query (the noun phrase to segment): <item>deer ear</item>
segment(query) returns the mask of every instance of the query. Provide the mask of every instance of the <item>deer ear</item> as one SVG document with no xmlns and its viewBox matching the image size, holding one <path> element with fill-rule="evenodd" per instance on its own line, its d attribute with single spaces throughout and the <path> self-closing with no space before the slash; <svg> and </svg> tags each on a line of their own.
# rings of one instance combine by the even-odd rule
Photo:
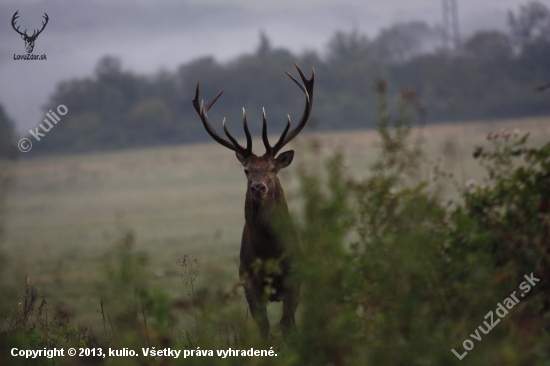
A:
<svg viewBox="0 0 550 366">
<path fill-rule="evenodd" d="M 246 159 L 238 152 L 236 152 L 236 156 L 239 161 L 240 161 L 243 166 L 247 166 L 245 165 L 245 161 Z"/>
<path fill-rule="evenodd" d="M 290 165 L 293 159 L 294 155 L 294 151 L 290 150 L 280 154 L 276 159 L 280 169 L 284 168 Z"/>
</svg>

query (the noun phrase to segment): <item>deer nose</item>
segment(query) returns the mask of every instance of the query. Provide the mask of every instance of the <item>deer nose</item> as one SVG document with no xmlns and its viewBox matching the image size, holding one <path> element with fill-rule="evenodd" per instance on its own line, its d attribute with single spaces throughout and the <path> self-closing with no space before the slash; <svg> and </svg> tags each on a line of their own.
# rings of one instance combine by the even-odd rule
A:
<svg viewBox="0 0 550 366">
<path fill-rule="evenodd" d="M 267 187 L 265 184 L 261 183 L 255 183 L 250 186 L 251 193 L 255 196 L 261 196 L 265 195 L 267 191 Z"/>
</svg>

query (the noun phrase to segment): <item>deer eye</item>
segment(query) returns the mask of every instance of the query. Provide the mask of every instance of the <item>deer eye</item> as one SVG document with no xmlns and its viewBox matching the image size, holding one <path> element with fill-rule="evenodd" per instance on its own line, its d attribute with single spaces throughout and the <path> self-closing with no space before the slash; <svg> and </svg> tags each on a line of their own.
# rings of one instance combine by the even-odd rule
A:
<svg viewBox="0 0 550 366">
<path fill-rule="evenodd" d="M 272 168 L 271 171 L 271 173 L 275 174 L 276 172 L 276 168 Z"/>
<path fill-rule="evenodd" d="M 247 169 L 244 170 L 244 171 L 247 176 L 249 174 L 249 170 Z"/>
</svg>

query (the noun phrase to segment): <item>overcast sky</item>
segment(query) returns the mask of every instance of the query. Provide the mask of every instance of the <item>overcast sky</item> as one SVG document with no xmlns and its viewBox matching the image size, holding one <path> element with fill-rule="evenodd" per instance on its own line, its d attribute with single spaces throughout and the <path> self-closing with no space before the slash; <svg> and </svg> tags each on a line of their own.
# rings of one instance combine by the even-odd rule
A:
<svg viewBox="0 0 550 366">
<path fill-rule="evenodd" d="M 123 60 L 123 68 L 142 73 L 151 73 L 163 68 L 174 70 L 176 66 L 201 56 L 212 55 L 219 61 L 227 61 L 244 52 L 251 52 L 258 46 L 259 31 L 264 31 L 275 47 L 283 47 L 299 53 L 305 50 L 315 50 L 323 55 L 327 42 L 336 30 L 350 30 L 354 26 L 371 37 L 375 36 L 381 27 L 387 27 L 394 23 L 421 19 L 432 25 L 441 24 L 441 0 L 253 0 L 119 0 L 2 0 L 0 4 L 0 100 L 21 133 L 37 126 L 43 119 L 41 107 L 45 105 L 50 109 L 56 106 L 46 104 L 58 81 L 91 75 L 98 58 L 107 54 L 118 56 Z M 517 11 L 527 0 L 458 0 L 460 28 L 464 37 L 478 29 L 506 29 L 506 15 L 508 10 Z M 25 54 L 24 42 L 11 26 L 11 18 L 17 9 L 20 16 L 17 22 L 21 30 L 40 28 L 44 11 L 49 15 L 49 23 L 36 42 L 34 54 L 47 54 L 47 61 L 13 61 L 14 54 Z"/>
</svg>

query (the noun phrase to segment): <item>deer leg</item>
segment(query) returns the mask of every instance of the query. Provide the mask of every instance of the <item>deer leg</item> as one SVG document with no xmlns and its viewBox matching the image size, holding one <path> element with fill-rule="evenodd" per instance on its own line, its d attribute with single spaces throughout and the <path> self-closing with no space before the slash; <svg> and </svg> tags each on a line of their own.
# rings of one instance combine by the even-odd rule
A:
<svg viewBox="0 0 550 366">
<path fill-rule="evenodd" d="M 300 292 L 300 284 L 289 286 L 283 297 L 283 312 L 282 317 L 280 322 L 280 326 L 284 339 L 287 340 L 292 332 L 296 327 L 295 314 L 299 302 Z"/>
<path fill-rule="evenodd" d="M 262 292 L 257 290 L 252 286 L 245 286 L 245 294 L 249 307 L 252 316 L 259 328 L 262 341 L 265 343 L 268 341 L 268 338 L 270 327 L 266 309 L 266 305 L 262 298 Z"/>
</svg>

